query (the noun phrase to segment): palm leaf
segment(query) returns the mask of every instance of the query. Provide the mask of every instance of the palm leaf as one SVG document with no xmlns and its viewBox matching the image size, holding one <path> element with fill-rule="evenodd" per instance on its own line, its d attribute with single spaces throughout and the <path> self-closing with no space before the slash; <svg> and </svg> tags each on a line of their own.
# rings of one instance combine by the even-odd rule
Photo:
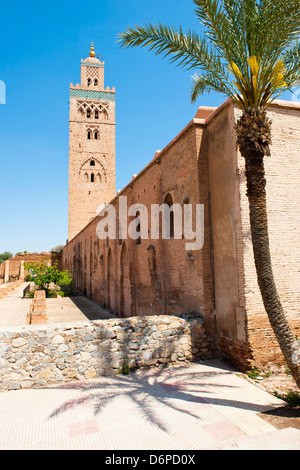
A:
<svg viewBox="0 0 300 470">
<path fill-rule="evenodd" d="M 227 94 L 231 92 L 231 86 L 229 76 L 226 68 L 220 59 L 208 45 L 207 40 L 194 33 L 188 32 L 184 34 L 181 28 L 177 31 L 173 28 L 161 24 L 155 25 L 149 24 L 143 27 L 128 28 L 124 33 L 119 34 L 119 42 L 122 47 L 134 47 L 139 46 L 143 47 L 148 46 L 150 51 L 154 51 L 156 55 L 161 55 L 165 58 L 168 58 L 171 62 L 188 69 L 194 68 L 207 70 L 213 77 L 214 75 L 216 79 L 222 77 L 223 87 L 227 89 Z"/>
<path fill-rule="evenodd" d="M 191 96 L 193 100 L 211 89 L 222 93 L 230 97 L 244 109 L 249 106 L 265 108 L 273 98 L 292 86 L 292 82 L 300 78 L 300 47 L 299 43 L 300 21 L 300 0 L 193 0 L 196 16 L 201 25 L 203 33 L 199 35 L 191 31 L 183 32 L 180 27 L 178 31 L 173 27 L 160 24 L 156 25 L 135 26 L 118 35 L 121 47 L 147 47 L 157 55 L 161 55 L 177 66 L 195 70 L 199 73 L 194 76 Z M 279 63 L 282 69 L 278 71 Z"/>
</svg>

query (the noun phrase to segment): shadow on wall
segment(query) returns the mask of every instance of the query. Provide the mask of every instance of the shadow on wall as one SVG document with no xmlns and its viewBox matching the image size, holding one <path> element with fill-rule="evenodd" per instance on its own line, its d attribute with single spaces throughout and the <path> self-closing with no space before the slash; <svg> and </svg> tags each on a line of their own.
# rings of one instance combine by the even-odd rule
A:
<svg viewBox="0 0 300 470">
<path fill-rule="evenodd" d="M 146 366 L 163 365 L 183 361 L 193 361 L 201 359 L 207 359 L 213 357 L 213 346 L 205 334 L 202 316 L 194 313 L 171 316 L 141 317 L 131 317 L 127 319 L 119 319 L 117 328 L 107 328 L 100 333 L 101 342 L 99 344 L 99 353 L 102 359 L 100 369 L 96 375 L 111 375 L 118 372 L 133 370 Z"/>
<path fill-rule="evenodd" d="M 2 336 L 1 343 L 5 352 L 2 363 L 6 365 L 5 373 L 1 379 L 0 387 L 11 390 L 25 386 L 30 387 L 44 386 L 77 380 L 93 379 L 102 376 L 109 376 L 143 367 L 160 366 L 166 366 L 173 363 L 180 363 L 212 358 L 213 352 L 212 344 L 205 334 L 202 316 L 191 312 L 182 316 L 163 316 L 131 317 L 127 319 L 113 318 L 88 322 L 83 322 L 47 325 L 41 325 L 39 329 L 21 328 L 17 331 L 5 331 Z M 22 347 L 22 373 L 18 374 L 11 365 L 20 363 L 18 347 Z M 49 348 L 51 352 L 51 364 L 49 364 Z"/>
</svg>

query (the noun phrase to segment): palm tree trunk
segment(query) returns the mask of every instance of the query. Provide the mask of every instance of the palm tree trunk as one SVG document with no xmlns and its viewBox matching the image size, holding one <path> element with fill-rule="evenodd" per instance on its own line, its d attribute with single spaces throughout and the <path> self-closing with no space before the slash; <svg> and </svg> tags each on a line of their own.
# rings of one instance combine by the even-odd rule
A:
<svg viewBox="0 0 300 470">
<path fill-rule="evenodd" d="M 272 268 L 269 242 L 266 197 L 266 184 L 264 166 L 264 158 L 269 138 L 263 139 L 259 133 L 262 129 L 255 126 L 257 139 L 254 143 L 253 134 L 249 135 L 249 127 L 246 135 L 244 124 L 247 120 L 247 126 L 249 126 L 249 116 L 243 116 L 238 122 L 237 127 L 238 141 L 242 155 L 245 159 L 246 167 L 247 195 L 249 203 L 250 223 L 254 256 L 258 282 L 264 306 L 273 330 L 287 364 L 299 388 L 300 388 L 300 348 L 288 322 L 276 288 Z M 265 115 L 259 117 L 264 119 L 263 134 L 266 137 L 266 128 L 271 127 Z"/>
</svg>

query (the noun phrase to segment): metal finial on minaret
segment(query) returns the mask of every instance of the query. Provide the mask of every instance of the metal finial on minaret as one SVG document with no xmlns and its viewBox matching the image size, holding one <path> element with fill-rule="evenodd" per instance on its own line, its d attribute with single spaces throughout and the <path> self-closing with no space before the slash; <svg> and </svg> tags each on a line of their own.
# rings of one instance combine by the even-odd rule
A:
<svg viewBox="0 0 300 470">
<path fill-rule="evenodd" d="M 93 45 L 93 41 L 91 44 L 91 49 L 89 55 L 91 57 L 95 57 L 94 46 Z"/>
</svg>

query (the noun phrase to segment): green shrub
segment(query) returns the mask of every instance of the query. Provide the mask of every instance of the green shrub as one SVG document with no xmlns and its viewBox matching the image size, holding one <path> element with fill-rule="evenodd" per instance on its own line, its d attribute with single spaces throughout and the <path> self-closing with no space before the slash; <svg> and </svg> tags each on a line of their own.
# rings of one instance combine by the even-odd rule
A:
<svg viewBox="0 0 300 470">
<path fill-rule="evenodd" d="M 260 371 L 256 368 L 253 368 L 248 374 L 249 378 L 254 379 L 255 379 L 260 375 Z"/>
<path fill-rule="evenodd" d="M 295 407 L 300 406 L 300 392 L 290 390 L 286 395 L 279 394 L 276 390 L 274 393 L 274 396 L 278 398 L 287 402 L 291 407 Z"/>
<path fill-rule="evenodd" d="M 125 360 L 121 368 L 118 369 L 118 373 L 124 375 L 128 375 L 131 371 L 131 370 L 127 362 Z"/>
<path fill-rule="evenodd" d="M 61 271 L 56 268 L 56 266 L 49 266 L 47 260 L 39 262 L 28 262 L 24 264 L 25 268 L 28 272 L 26 279 L 26 281 L 33 282 L 39 288 L 48 291 L 50 284 L 62 285 L 67 286 L 71 285 L 72 281 L 72 276 L 70 272 L 66 270 L 65 271 Z"/>
<path fill-rule="evenodd" d="M 49 298 L 56 298 L 57 296 L 57 291 L 51 289 L 47 289 L 46 292 L 46 297 Z"/>
</svg>

